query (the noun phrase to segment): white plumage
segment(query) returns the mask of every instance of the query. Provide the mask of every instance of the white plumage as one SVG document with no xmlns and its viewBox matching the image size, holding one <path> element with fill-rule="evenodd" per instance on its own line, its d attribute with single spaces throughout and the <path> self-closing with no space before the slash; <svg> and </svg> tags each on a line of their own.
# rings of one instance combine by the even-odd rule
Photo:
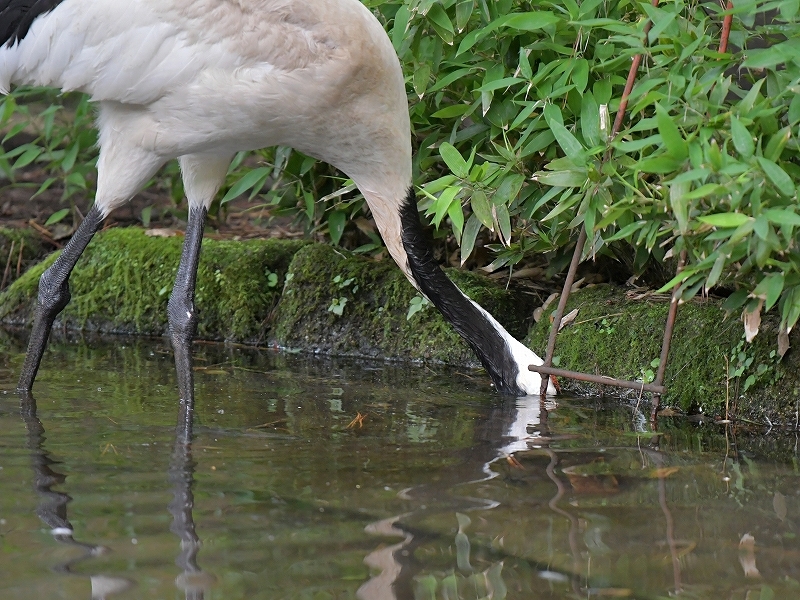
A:
<svg viewBox="0 0 800 600">
<path fill-rule="evenodd" d="M 167 160 L 179 157 L 191 214 L 203 212 L 199 224 L 222 183 L 234 152 L 286 144 L 335 166 L 352 178 L 366 199 L 389 252 L 412 283 L 429 296 L 477 352 L 500 389 L 517 393 L 538 393 L 539 375 L 528 371 L 526 365 L 542 360 L 511 337 L 497 322 L 429 268 L 427 255 L 418 256 L 416 225 L 404 225 L 403 212 L 411 182 L 411 137 L 404 80 L 395 52 L 379 21 L 357 0 L 49 0 L 53 10 L 32 14 L 41 3 L 17 0 L 28 11 L 29 31 L 21 27 L 0 45 L 0 92 L 7 93 L 13 84 L 41 85 L 85 92 L 98 104 L 99 153 L 96 204 L 100 220 L 135 194 Z M 98 225 L 86 225 L 86 241 L 75 242 L 74 256 L 45 278 L 50 292 L 40 292 L 40 305 L 50 301 L 41 297 L 66 284 L 70 270 Z M 29 390 L 38 367 L 31 345 L 19 387 Z M 193 257 L 181 262 L 189 271 L 187 312 L 193 319 Z M 0 0 L 0 18 L 10 15 L 14 0 Z M 46 308 L 40 320 L 51 321 L 60 309 Z M 495 340 L 494 346 L 484 340 L 487 334 Z M 504 363 L 502 374 L 493 362 Z"/>
</svg>

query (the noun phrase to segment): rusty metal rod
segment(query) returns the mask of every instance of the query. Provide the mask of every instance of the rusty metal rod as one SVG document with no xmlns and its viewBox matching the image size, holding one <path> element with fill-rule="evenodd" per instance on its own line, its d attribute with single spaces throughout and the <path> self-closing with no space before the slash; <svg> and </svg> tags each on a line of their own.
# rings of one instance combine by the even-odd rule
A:
<svg viewBox="0 0 800 600">
<path fill-rule="evenodd" d="M 552 359 L 555 346 L 556 337 L 559 330 L 564 309 L 566 305 L 587 236 L 584 224 L 581 229 L 576 246 L 555 315 L 548 340 L 547 349 L 543 365 L 549 368 L 552 364 Z M 612 129 L 610 137 L 612 140 L 619 131 L 627 105 L 629 96 L 632 90 L 641 60 L 641 54 L 637 54 L 633 60 Z M 547 378 L 542 378 L 540 396 L 545 396 L 548 382 Z M 649 19 L 644 27 L 645 43 L 647 43 L 646 37 L 652 27 L 652 23 Z M 660 0 L 651 0 L 652 6 L 657 6 Z"/>
<path fill-rule="evenodd" d="M 670 347 L 672 335 L 676 318 L 679 299 L 678 292 L 680 285 L 676 284 L 673 290 L 663 339 L 659 365 L 654 383 L 662 386 L 664 378 Z M 687 257 L 687 250 L 682 250 L 680 254 L 678 264 L 676 270 L 676 275 L 682 271 L 685 265 Z M 653 413 L 655 413 L 660 403 L 660 397 L 661 393 L 656 393 L 653 398 Z"/>
<path fill-rule="evenodd" d="M 580 232 L 573 255 L 556 311 L 554 315 L 548 340 L 547 350 L 544 361 L 544 366 L 549 367 L 552 365 L 552 361 L 556 338 L 559 329 L 570 290 L 573 284 L 576 272 L 587 236 L 585 226 L 582 226 Z M 545 397 L 548 383 L 548 378 L 542 378 L 540 392 L 540 396 Z"/>
<path fill-rule="evenodd" d="M 724 16 L 722 27 L 719 51 L 721 53 L 726 53 L 732 22 L 733 16 L 731 12 L 733 8 L 733 2 L 729 0 L 725 10 L 729 13 Z"/>
<path fill-rule="evenodd" d="M 642 59 L 642 54 L 638 54 L 633 57 L 633 61 L 631 65 L 626 83 L 615 118 L 615 120 L 610 137 L 612 139 L 616 136 L 621 126 L 628 103 L 628 99 L 634 85 L 636 79 L 636 75 Z M 648 19 L 644 28 L 645 44 L 647 44 L 647 37 L 652 26 L 652 22 Z M 658 5 L 659 0 L 652 0 L 651 3 L 654 7 Z"/>
<path fill-rule="evenodd" d="M 657 394 L 661 394 L 666 390 L 663 386 L 652 383 L 647 384 L 642 382 L 623 380 L 602 376 L 566 370 L 542 365 L 531 365 L 527 368 L 532 371 L 547 375 L 551 375 L 595 383 L 599 384 L 645 391 Z"/>
</svg>

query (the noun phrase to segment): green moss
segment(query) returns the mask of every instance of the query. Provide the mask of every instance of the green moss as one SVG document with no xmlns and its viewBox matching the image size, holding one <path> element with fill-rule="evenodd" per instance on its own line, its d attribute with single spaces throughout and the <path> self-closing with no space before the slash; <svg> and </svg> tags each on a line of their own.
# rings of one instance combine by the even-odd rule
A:
<svg viewBox="0 0 800 600">
<path fill-rule="evenodd" d="M 428 305 L 408 319 L 407 315 L 412 301 L 418 294 L 395 265 L 389 261 L 379 263 L 338 251 L 324 244 L 305 247 L 296 254 L 289 270 L 289 279 L 276 312 L 276 320 L 273 338 L 280 345 L 333 354 L 379 357 L 393 359 L 433 361 L 461 365 L 477 365 L 473 353 L 432 305 Z M 525 318 L 532 313 L 531 301 L 502 290 L 484 277 L 456 270 L 448 270 L 448 274 L 463 291 L 489 311 L 514 334 L 519 335 L 526 329 Z"/>
<path fill-rule="evenodd" d="M 119 228 L 98 234 L 79 261 L 70 280 L 72 300 L 60 317 L 60 325 L 72 328 L 83 328 L 108 332 L 160 335 L 167 330 L 166 304 L 171 291 L 181 252 L 182 238 L 148 237 L 138 228 Z M 199 316 L 198 337 L 253 342 L 263 339 L 269 326 L 269 316 L 277 301 L 285 274 L 292 256 L 305 242 L 280 240 L 218 241 L 207 239 L 203 243 L 196 290 L 196 303 Z M 0 320 L 24 325 L 30 321 L 40 275 L 54 260 L 53 256 L 24 275 L 0 296 Z"/>
<path fill-rule="evenodd" d="M 741 416 L 759 417 L 765 414 L 786 420 L 794 414 L 797 394 L 797 359 L 789 354 L 780 364 L 775 356 L 774 324 L 768 319 L 764 320 L 761 332 L 751 344 L 744 344 L 742 323 L 737 319 L 725 319 L 717 301 L 694 301 L 679 306 L 665 378 L 666 392 L 662 401 L 689 410 L 701 409 L 711 413 L 724 413 L 726 400 L 730 410 Z M 660 350 L 669 304 L 665 299 L 630 301 L 621 289 L 603 285 L 583 289 L 571 295 L 566 310 L 580 309 L 576 319 L 559 333 L 555 353 L 561 368 L 638 381 L 655 372 Z M 540 322 L 532 327 L 527 340 L 534 349 L 545 349 L 554 305 Z M 591 386 L 564 381 L 568 389 L 587 391 Z M 734 377 L 739 366 L 742 373 Z"/>
</svg>

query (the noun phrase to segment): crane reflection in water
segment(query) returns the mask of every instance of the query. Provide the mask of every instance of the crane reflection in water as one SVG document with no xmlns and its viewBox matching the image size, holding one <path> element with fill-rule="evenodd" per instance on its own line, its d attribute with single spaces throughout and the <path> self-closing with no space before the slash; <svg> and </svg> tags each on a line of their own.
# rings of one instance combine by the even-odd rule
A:
<svg viewBox="0 0 800 600">
<path fill-rule="evenodd" d="M 21 396 L 20 412 L 27 431 L 27 444 L 30 452 L 35 492 L 40 499 L 36 514 L 49 529 L 55 541 L 81 551 L 79 556 L 52 568 L 56 572 L 78 577 L 85 576 L 74 569 L 78 564 L 108 554 L 112 549 L 102 545 L 78 540 L 67 513 L 68 505 L 72 499 L 68 494 L 52 489 L 65 483 L 67 477 L 56 470 L 59 462 L 50 455 L 45 446 L 45 429 L 37 414 L 36 401 L 32 394 L 23 394 Z M 206 591 L 214 582 L 214 576 L 203 572 L 196 562 L 201 543 L 196 533 L 192 510 L 194 502 L 193 491 L 195 462 L 192 457 L 192 440 L 193 406 L 187 402 L 181 402 L 167 479 L 172 487 L 173 499 L 169 506 L 172 522 L 170 530 L 180 538 L 180 550 L 175 562 L 182 572 L 176 578 L 175 585 L 184 592 L 186 600 L 203 600 Z M 92 600 L 103 600 L 124 593 L 135 586 L 135 582 L 127 577 L 96 572 L 89 574 Z"/>
</svg>

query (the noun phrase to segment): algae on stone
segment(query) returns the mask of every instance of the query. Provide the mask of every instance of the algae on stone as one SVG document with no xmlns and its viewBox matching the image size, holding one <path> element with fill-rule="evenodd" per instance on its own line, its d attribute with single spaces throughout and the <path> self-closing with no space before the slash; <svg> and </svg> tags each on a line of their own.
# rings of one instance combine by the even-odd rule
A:
<svg viewBox="0 0 800 600">
<path fill-rule="evenodd" d="M 139 228 L 119 228 L 98 233 L 77 264 L 70 280 L 72 299 L 57 321 L 62 326 L 73 329 L 86 329 L 112 333 L 132 333 L 161 336 L 167 329 L 167 303 L 181 255 L 182 237 L 149 237 Z M 265 339 L 270 314 L 277 301 L 285 274 L 292 256 L 305 242 L 278 240 L 219 241 L 205 239 L 203 244 L 197 278 L 196 303 L 199 317 L 198 338 L 253 342 Z M 41 273 L 56 259 L 54 254 L 24 275 L 0 296 L 0 320 L 21 326 L 30 322 Z"/>
<path fill-rule="evenodd" d="M 407 318 L 413 298 L 420 296 L 393 262 L 376 262 L 323 245 L 306 246 L 296 254 L 289 269 L 286 286 L 276 311 L 275 328 L 270 336 L 278 345 L 329 354 L 374 357 L 389 359 L 430 361 L 459 365 L 478 365 L 474 353 L 431 304 Z M 448 268 L 448 275 L 469 296 L 489 311 L 515 335 L 524 334 L 527 319 L 532 313 L 532 299 L 505 291 L 483 276 Z"/>
<path fill-rule="evenodd" d="M 667 389 L 661 403 L 677 405 L 686 410 L 701 410 L 717 414 L 724 413 L 727 398 L 729 410 L 736 410 L 738 416 L 758 417 L 763 414 L 786 421 L 796 410 L 798 359 L 792 352 L 779 362 L 775 354 L 775 334 L 768 317 L 763 320 L 761 332 L 750 345 L 742 341 L 742 323 L 736 318 L 726 318 L 718 302 L 696 300 L 679 306 L 664 382 Z M 583 288 L 571 295 L 566 310 L 580 309 L 576 320 L 559 332 L 555 352 L 560 368 L 637 381 L 650 377 L 656 370 L 669 304 L 664 298 L 633 301 L 625 297 L 624 290 L 608 285 Z M 527 340 L 533 349 L 546 348 L 553 307 L 532 327 Z M 569 389 L 595 390 L 598 388 L 565 380 L 561 383 Z M 797 334 L 793 334 L 793 343 L 798 344 Z M 746 394 L 744 388 L 752 374 Z"/>
</svg>

